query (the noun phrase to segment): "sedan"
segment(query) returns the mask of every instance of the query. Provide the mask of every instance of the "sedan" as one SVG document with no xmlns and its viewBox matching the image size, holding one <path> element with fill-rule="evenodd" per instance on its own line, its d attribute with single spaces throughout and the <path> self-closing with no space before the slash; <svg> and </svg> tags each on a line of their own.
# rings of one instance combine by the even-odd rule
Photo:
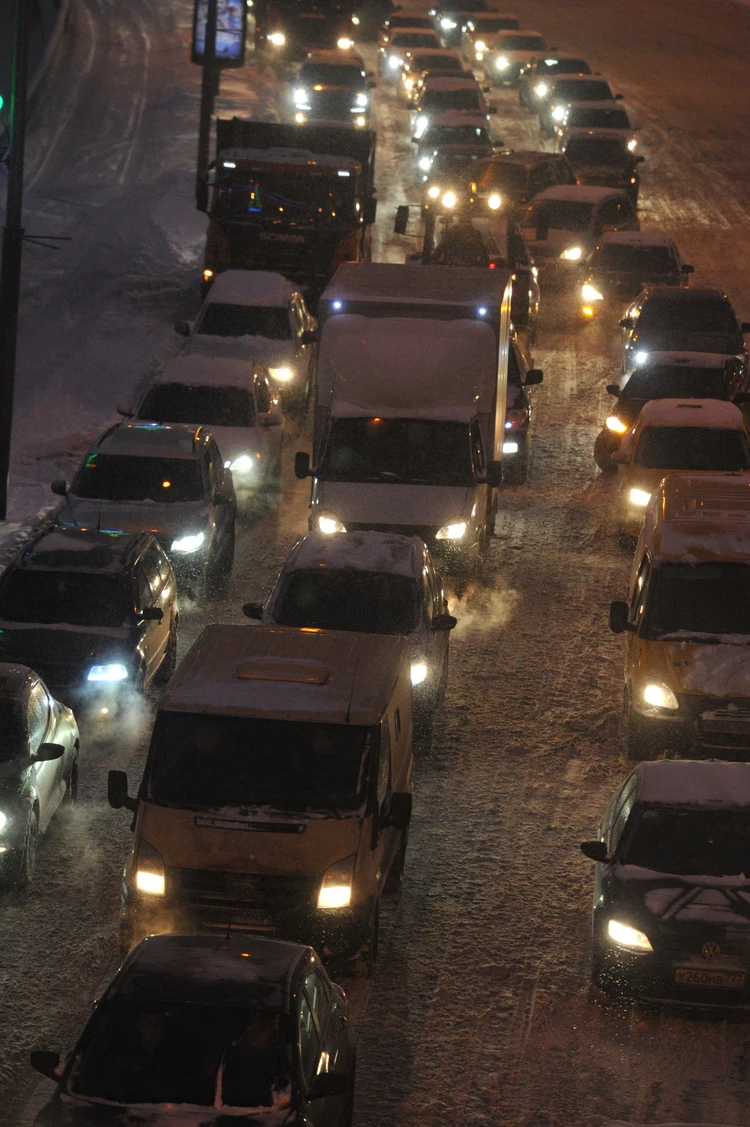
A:
<svg viewBox="0 0 750 1127">
<path fill-rule="evenodd" d="M 750 1006 L 750 879 L 746 876 L 750 843 L 750 763 L 664 760 L 640 763 L 614 794 L 600 823 L 596 840 L 581 843 L 583 854 L 597 863 L 594 876 L 592 982 L 609 994 L 637 996 L 649 1000 L 710 1007 Z"/>
<path fill-rule="evenodd" d="M 72 1127 L 76 1125 L 177 1122 L 210 1127 L 239 1122 L 325 1127 L 349 1127 L 352 1120 L 356 1051 L 343 990 L 332 982 L 314 951 L 307 946 L 250 936 L 153 935 L 132 950 L 95 1007 L 71 1053 L 62 1065 L 57 1052 L 38 1050 L 31 1053 L 31 1066 L 58 1086 L 35 1120 L 36 1127 Z"/>
<path fill-rule="evenodd" d="M 0 662 L 0 728 L 3 734 L 0 749 L 0 774 L 2 781 L 0 800 L 0 879 L 6 887 L 25 887 L 30 881 L 34 868 L 39 837 L 46 831 L 54 814 L 63 803 L 72 806 L 77 798 L 80 741 L 76 721 L 71 710 L 53 698 L 40 678 L 27 666 Z"/>
<path fill-rule="evenodd" d="M 689 275 L 693 273 L 693 266 L 684 262 L 675 243 L 665 232 L 659 230 L 621 231 L 603 234 L 586 262 L 581 292 L 581 315 L 585 322 L 607 315 L 620 316 L 625 302 L 631 301 L 641 293 L 645 285 L 687 286 Z"/>
<path fill-rule="evenodd" d="M 503 446 L 503 482 L 522 484 L 527 481 L 530 444 L 531 399 L 526 388 L 543 383 L 543 373 L 541 369 L 530 369 L 516 340 L 512 339 L 510 343 L 506 405 L 505 432 Z"/>
</svg>

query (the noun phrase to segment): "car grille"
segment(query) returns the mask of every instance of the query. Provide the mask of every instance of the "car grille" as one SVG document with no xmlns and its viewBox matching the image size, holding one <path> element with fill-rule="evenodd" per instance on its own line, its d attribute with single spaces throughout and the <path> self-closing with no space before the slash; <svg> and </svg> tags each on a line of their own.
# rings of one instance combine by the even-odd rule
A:
<svg viewBox="0 0 750 1127">
<path fill-rule="evenodd" d="M 226 928 L 231 921 L 231 926 L 251 930 L 274 931 L 279 920 L 286 915 L 306 915 L 314 910 L 320 880 L 314 876 L 265 875 L 195 869 L 170 869 L 167 875 L 168 894 L 182 903 L 197 918 L 199 925 L 205 928 Z"/>
<path fill-rule="evenodd" d="M 717 698 L 705 695 L 680 694 L 678 698 L 681 714 L 687 717 L 697 747 L 706 751 L 737 755 L 744 758 L 750 751 L 750 701 L 746 698 Z"/>
<path fill-rule="evenodd" d="M 406 536 L 418 536 L 427 544 L 435 541 L 436 528 L 428 526 L 410 526 L 364 523 L 356 523 L 346 521 L 346 530 L 351 532 L 360 531 L 369 531 L 374 530 L 379 532 L 399 534 Z"/>
</svg>

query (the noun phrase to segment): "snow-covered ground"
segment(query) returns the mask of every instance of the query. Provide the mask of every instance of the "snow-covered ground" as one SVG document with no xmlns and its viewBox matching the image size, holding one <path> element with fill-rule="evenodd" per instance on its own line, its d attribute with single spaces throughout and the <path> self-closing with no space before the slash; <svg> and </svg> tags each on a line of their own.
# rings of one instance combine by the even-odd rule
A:
<svg viewBox="0 0 750 1127">
<path fill-rule="evenodd" d="M 622 678 L 623 643 L 607 630 L 607 603 L 624 592 L 629 559 L 617 546 L 613 484 L 596 473 L 591 447 L 610 401 L 604 389 L 617 372 L 617 335 L 600 325 L 578 326 L 565 299 L 545 299 L 536 356 L 546 380 L 535 393 L 531 484 L 505 490 L 485 580 L 451 603 L 460 623 L 452 638 L 452 683 L 433 749 L 420 753 L 404 896 L 385 915 L 377 975 L 347 984 L 359 1036 L 357 1126 L 600 1127 L 605 1121 L 749 1123 L 750 1027 L 742 1017 L 725 1021 L 596 1004 L 588 994 L 591 867 L 576 847 L 592 833 L 611 791 L 626 772 L 617 730 Z M 57 252 L 27 247 L 11 515 L 16 523 L 49 503 L 48 480 L 69 473 L 85 444 L 175 344 L 172 322 L 195 311 L 204 221 L 192 203 L 199 74 L 187 61 L 189 0 L 74 0 L 71 30 L 46 85 L 30 135 L 27 231 L 72 236 Z M 664 225 L 696 268 L 695 283 L 725 285 L 742 318 L 750 318 L 747 51 L 750 13 L 728 0 L 666 0 L 636 7 L 610 0 L 524 0 L 523 17 L 559 47 L 583 51 L 626 97 L 643 122 L 642 226 Z M 49 1089 L 25 1064 L 29 1046 L 67 1048 L 97 991 L 116 965 L 115 927 L 120 869 L 130 844 L 127 816 L 106 806 L 106 771 L 120 766 L 137 779 L 144 760 L 153 701 L 111 729 L 85 732 L 81 770 L 81 804 L 71 827 L 54 826 L 42 847 L 32 889 L 0 902 L 0 979 L 4 1019 L 0 1028 L 0 1126 L 30 1124 L 33 1108 Z M 241 621 L 240 603 L 265 596 L 290 544 L 306 527 L 307 489 L 290 472 L 293 451 L 310 447 L 305 431 L 286 435 L 283 490 L 242 523 L 230 595 L 225 603 L 182 609 L 182 648 L 207 621 Z M 407 113 L 385 88 L 376 94 L 379 140 L 377 256 L 399 261 L 412 244 L 391 234 L 395 204 L 416 200 Z M 254 65 L 223 80 L 223 110 L 271 118 L 286 111 L 283 85 Z M 510 145 L 537 147 L 535 121 L 507 90 L 496 94 L 498 131 Z"/>
</svg>

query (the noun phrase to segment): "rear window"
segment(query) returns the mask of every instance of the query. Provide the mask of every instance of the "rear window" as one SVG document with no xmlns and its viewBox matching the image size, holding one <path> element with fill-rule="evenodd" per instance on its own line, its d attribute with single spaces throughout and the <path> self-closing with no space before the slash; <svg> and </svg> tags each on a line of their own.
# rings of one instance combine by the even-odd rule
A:
<svg viewBox="0 0 750 1127">
<path fill-rule="evenodd" d="M 463 63 L 452 55 L 423 55 L 415 54 L 410 61 L 410 69 L 424 71 L 433 70 L 450 70 L 463 71 Z"/>
<path fill-rule="evenodd" d="M 696 368 L 655 366 L 637 370 L 631 375 L 621 393 L 621 397 L 646 400 L 660 398 L 711 398 L 722 399 L 726 397 L 727 389 L 727 380 L 723 368 Z"/>
<path fill-rule="evenodd" d="M 428 90 L 423 97 L 422 104 L 423 109 L 435 111 L 452 109 L 474 111 L 480 108 L 479 96 L 477 90 L 467 89 L 458 89 L 454 90 Z"/>
<path fill-rule="evenodd" d="M 592 73 L 589 66 L 583 59 L 551 59 L 540 60 L 537 64 L 536 69 L 537 77 L 559 74 L 587 74 Z"/>
<path fill-rule="evenodd" d="M 251 427 L 255 425 L 254 403 L 250 389 L 231 386 L 191 386 L 179 383 L 165 383 L 155 387 L 147 394 L 139 411 L 140 418 L 169 423 L 178 423 L 233 427 Z"/>
<path fill-rule="evenodd" d="M 644 279 L 658 275 L 674 273 L 678 267 L 668 247 L 651 247 L 612 243 L 604 245 L 593 254 L 591 261 L 591 269 L 629 273 L 642 273 Z"/>
<path fill-rule="evenodd" d="M 75 476 L 71 488 L 72 494 L 81 498 L 120 501 L 143 501 L 148 500 L 164 503 L 189 502 L 203 500 L 203 485 L 200 466 L 197 460 L 113 455 L 94 453 L 88 457 Z"/>
<path fill-rule="evenodd" d="M 687 331 L 693 333 L 739 333 L 739 328 L 735 315 L 729 303 L 721 300 L 708 299 L 670 302 L 646 301 L 637 322 L 639 332 L 645 330 L 668 331 Z"/>
<path fill-rule="evenodd" d="M 717 428 L 689 427 L 648 427 L 643 431 L 636 450 L 634 462 L 637 466 L 662 470 L 694 470 L 736 472 L 746 469 L 749 465 L 747 440 L 741 431 Z"/>
<path fill-rule="evenodd" d="M 216 302 L 209 302 L 196 328 L 198 334 L 230 337 L 247 335 L 263 337 L 276 340 L 292 340 L 292 334 L 288 310 L 282 307 L 250 306 Z"/>
<path fill-rule="evenodd" d="M 545 199 L 533 202 L 526 211 L 522 224 L 524 229 L 534 228 L 536 239 L 546 239 L 544 231 L 549 229 L 576 232 L 582 232 L 587 229 L 593 213 L 593 204 L 581 201 Z"/>
<path fill-rule="evenodd" d="M 434 29 L 434 23 L 431 17 L 419 16 L 405 16 L 393 16 L 388 19 L 386 26 L 391 30 L 402 27 L 415 28 L 423 28 Z"/>
<path fill-rule="evenodd" d="M 316 84 L 361 87 L 366 74 L 357 66 L 326 64 L 306 64 L 301 67 L 298 78 L 299 84 L 303 86 Z"/>
<path fill-rule="evenodd" d="M 577 101 L 608 100 L 613 98 L 608 82 L 597 80 L 574 81 L 562 79 L 555 86 L 555 97 L 559 100 L 566 100 Z"/>
<path fill-rule="evenodd" d="M 615 166 L 622 169 L 631 163 L 632 158 L 622 140 L 615 138 L 575 138 L 570 140 L 565 149 L 565 154 L 573 165 L 594 165 Z"/>
<path fill-rule="evenodd" d="M 518 28 L 519 24 L 518 20 L 512 17 L 476 16 L 472 21 L 473 30 L 482 34 L 486 34 L 495 33 L 502 30 L 513 30 Z"/>
<path fill-rule="evenodd" d="M 275 622 L 285 626 L 357 631 L 367 633 L 405 635 L 417 628 L 419 612 L 419 592 L 415 581 L 405 576 L 351 570 L 338 571 L 327 568 L 310 571 L 295 571 L 290 574 L 284 584 L 274 611 Z"/>
<path fill-rule="evenodd" d="M 490 144 L 489 134 L 484 127 L 468 125 L 446 126 L 439 126 L 435 125 L 427 128 L 422 136 L 422 140 L 425 145 L 433 145 L 440 146 L 450 144 L 463 144 L 467 145 L 481 143 Z"/>
</svg>

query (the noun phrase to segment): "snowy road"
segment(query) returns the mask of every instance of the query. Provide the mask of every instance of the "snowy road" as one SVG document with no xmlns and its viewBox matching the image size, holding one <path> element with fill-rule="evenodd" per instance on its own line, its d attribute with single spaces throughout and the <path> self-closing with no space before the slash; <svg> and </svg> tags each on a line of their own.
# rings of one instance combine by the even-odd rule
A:
<svg viewBox="0 0 750 1127">
<path fill-rule="evenodd" d="M 485 581 L 450 606 L 460 621 L 452 639 L 451 684 L 433 750 L 420 756 L 404 896 L 385 916 L 377 976 L 348 984 L 359 1040 L 357 1126 L 596 1127 L 608 1118 L 639 1122 L 708 1121 L 746 1127 L 750 1094 L 750 1023 L 601 1007 L 588 998 L 590 870 L 576 843 L 592 834 L 607 798 L 628 769 L 619 749 L 617 726 L 622 674 L 622 643 L 607 630 L 607 605 L 624 590 L 628 563 L 615 538 L 612 485 L 595 472 L 591 446 L 609 400 L 603 388 L 617 369 L 615 335 L 597 326 L 578 328 L 564 299 L 546 301 L 535 359 L 545 369 L 545 383 L 536 393 L 531 484 L 505 490 Z M 189 9 L 185 0 L 74 0 L 74 26 L 42 98 L 31 141 L 28 230 L 73 235 L 69 248 L 27 252 L 18 440 L 13 497 L 19 511 L 47 498 L 40 485 L 71 466 L 71 457 L 174 341 L 170 322 L 194 309 L 202 220 L 191 208 L 198 74 L 185 60 Z M 742 318 L 750 319 L 748 142 L 750 103 L 746 58 L 750 13 L 735 3 L 670 0 L 636 7 L 616 0 L 525 0 L 523 18 L 559 47 L 580 50 L 622 91 L 643 122 L 642 226 L 665 225 L 696 270 L 695 283 L 725 285 Z M 29 1046 L 66 1048 L 117 960 L 114 937 L 120 869 L 129 845 L 128 817 L 105 806 L 106 771 L 124 766 L 136 780 L 144 759 L 150 713 L 145 709 L 122 730 L 87 734 L 81 771 L 82 802 L 71 827 L 55 826 L 43 846 L 33 887 L 0 903 L 0 1125 L 18 1127 L 49 1087 L 24 1064 Z M 306 487 L 291 474 L 291 455 L 306 439 L 288 434 L 282 493 L 242 525 L 230 596 L 225 604 L 183 609 L 183 647 L 208 620 L 239 621 L 241 601 L 264 596 L 289 546 L 306 525 Z M 394 206 L 413 197 L 407 116 L 387 91 L 378 91 L 380 218 L 375 245 L 380 256 L 398 258 L 410 247 L 390 234 Z M 265 117 L 284 110 L 283 91 L 268 73 L 254 91 L 247 75 L 224 80 L 224 107 Z M 535 124 L 510 92 L 497 92 L 497 129 L 510 145 L 536 146 Z"/>
</svg>

